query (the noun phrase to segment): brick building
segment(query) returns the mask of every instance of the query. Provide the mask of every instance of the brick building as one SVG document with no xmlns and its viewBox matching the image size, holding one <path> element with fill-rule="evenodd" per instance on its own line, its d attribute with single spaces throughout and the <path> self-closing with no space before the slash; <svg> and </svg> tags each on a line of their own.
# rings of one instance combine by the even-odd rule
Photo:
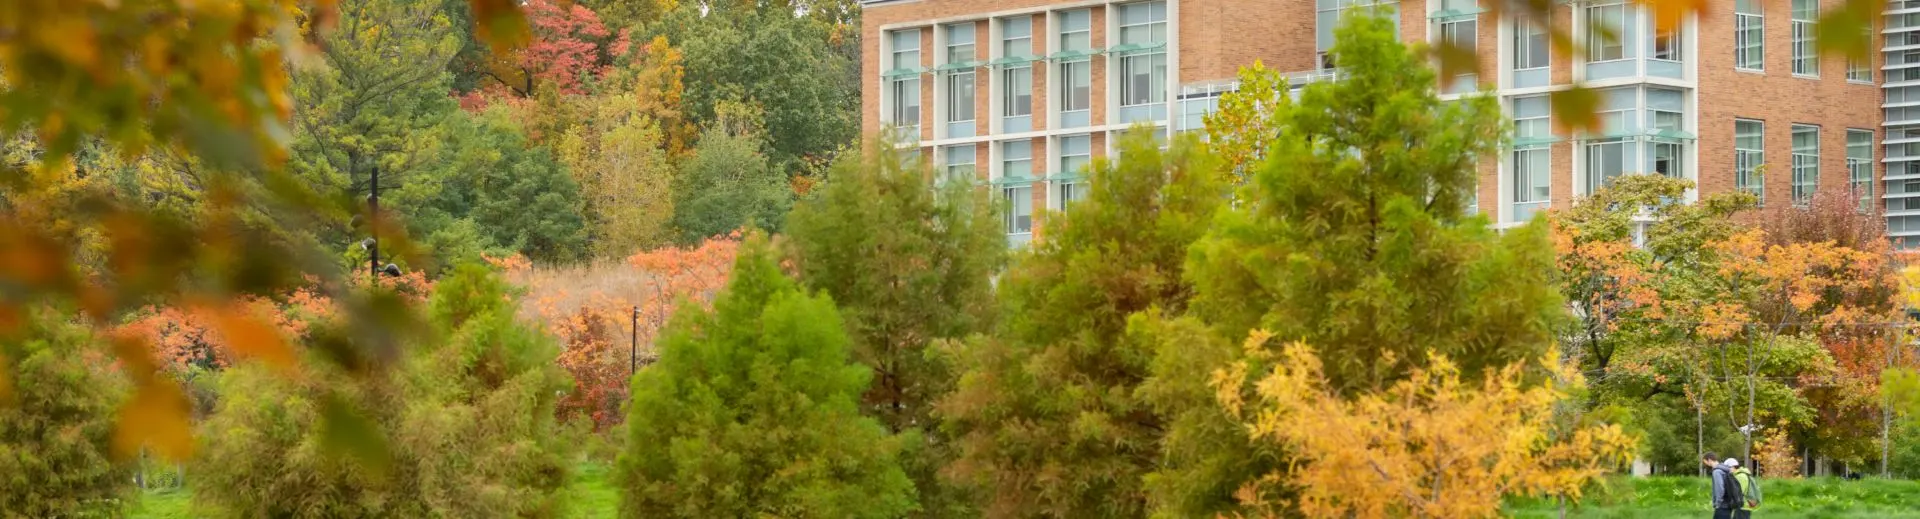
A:
<svg viewBox="0 0 1920 519">
<path fill-rule="evenodd" d="M 1890 1 L 1879 53 L 1867 63 L 1816 53 L 1813 42 L 1817 14 L 1843 0 L 1717 0 L 1670 32 L 1655 29 L 1652 14 L 1630 0 L 1556 0 L 1548 21 L 1495 16 L 1470 0 L 1187 0 L 1046 2 L 1034 0 L 867 0 L 863 13 L 863 127 L 925 157 L 945 174 L 983 179 L 1013 201 L 1007 224 L 1010 243 L 1028 240 L 1036 210 L 1057 209 L 1079 191 L 1079 166 L 1108 151 L 1116 133 L 1144 121 L 1166 132 L 1197 131 L 1222 94 L 1234 90 L 1237 69 L 1256 60 L 1289 74 L 1295 86 L 1332 77 L 1337 68 L 1324 54 L 1340 15 L 1354 8 L 1376 8 L 1391 14 L 1406 41 L 1470 40 L 1482 58 L 1478 74 L 1441 80 L 1442 97 L 1491 93 L 1516 122 L 1512 146 L 1482 165 L 1475 207 L 1499 225 L 1516 224 L 1543 207 L 1563 208 L 1618 174 L 1660 173 L 1697 181 L 1697 192 L 1752 190 L 1767 204 L 1794 203 L 1819 190 L 1852 190 L 1866 210 L 1885 213 L 1892 237 L 1920 236 L 1920 1 Z M 1577 82 L 1601 90 L 1604 132 L 1556 136 L 1546 96 Z M 1541 23 L 1570 28 L 1587 46 L 1577 57 L 1553 53 Z M 1594 26 L 1607 26 L 1618 38 L 1604 39 Z"/>
</svg>

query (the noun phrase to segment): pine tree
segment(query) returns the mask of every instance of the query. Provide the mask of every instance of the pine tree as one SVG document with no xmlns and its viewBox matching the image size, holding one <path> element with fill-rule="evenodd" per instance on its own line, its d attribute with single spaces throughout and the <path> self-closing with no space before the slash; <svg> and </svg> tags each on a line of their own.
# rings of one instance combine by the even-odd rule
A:
<svg viewBox="0 0 1920 519">
<path fill-rule="evenodd" d="M 1122 142 L 1119 162 L 1098 161 L 1091 170 L 1089 197 L 1068 207 L 1066 213 L 1044 215 L 1045 236 L 1017 258 L 999 282 L 1000 330 L 993 336 L 971 342 L 952 351 L 961 373 L 955 392 L 941 402 L 940 409 L 961 455 L 948 471 L 955 480 L 979 490 L 988 517 L 1135 517 L 1145 515 L 1146 502 L 1140 479 L 1154 466 L 1162 423 L 1135 392 L 1148 373 L 1152 344 L 1131 340 L 1125 334 L 1128 316 L 1155 308 L 1180 312 L 1192 290 L 1181 274 L 1188 247 L 1204 233 L 1215 209 L 1224 203 L 1218 165 L 1192 139 L 1184 138 L 1162 153 L 1145 132 L 1133 132 Z"/>
<path fill-rule="evenodd" d="M 623 517 L 897 517 L 913 508 L 912 485 L 896 462 L 898 444 L 877 421 L 859 414 L 858 398 L 872 378 L 869 369 L 849 361 L 849 340 L 830 298 L 807 295 L 783 273 L 764 238 L 753 237 L 742 249 L 727 288 L 716 298 L 711 312 L 688 306 L 675 314 L 659 345 L 660 360 L 633 378 L 626 449 L 620 457 L 616 477 L 623 492 Z"/>
<path fill-rule="evenodd" d="M 1316 349 L 1331 389 L 1350 396 L 1386 388 L 1438 353 L 1452 359 L 1470 381 L 1487 369 L 1540 359 L 1550 341 L 1549 327 L 1561 312 L 1548 278 L 1554 265 L 1544 225 L 1532 224 L 1498 234 L 1466 210 L 1479 160 L 1499 148 L 1504 126 L 1496 100 L 1484 96 L 1443 103 L 1435 94 L 1435 79 L 1423 53 L 1401 45 L 1391 21 L 1359 14 L 1337 31 L 1334 53 L 1343 70 L 1339 80 L 1306 86 L 1298 101 L 1281 100 L 1271 116 L 1278 122 L 1234 209 L 1223 212 L 1205 238 L 1194 245 L 1188 269 L 1195 286 L 1192 314 L 1211 326 L 1216 337 L 1199 344 L 1167 343 L 1159 365 L 1184 369 L 1155 376 L 1163 395 L 1195 395 L 1206 380 L 1192 375 L 1209 372 L 1189 357 L 1220 358 L 1223 350 L 1245 358 L 1231 346 L 1254 329 L 1270 330 L 1281 342 L 1301 341 Z M 1157 501 L 1168 516 L 1200 516 L 1230 510 L 1242 485 L 1282 468 L 1279 454 L 1249 447 L 1244 433 L 1216 417 L 1183 416 L 1169 432 L 1168 467 L 1154 476 Z M 1189 402 L 1164 402 L 1163 408 L 1195 409 Z"/>
</svg>

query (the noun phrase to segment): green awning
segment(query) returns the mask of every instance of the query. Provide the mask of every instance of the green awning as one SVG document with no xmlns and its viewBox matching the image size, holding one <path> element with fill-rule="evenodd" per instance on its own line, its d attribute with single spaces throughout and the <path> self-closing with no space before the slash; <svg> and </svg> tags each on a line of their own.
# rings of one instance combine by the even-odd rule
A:
<svg viewBox="0 0 1920 519">
<path fill-rule="evenodd" d="M 1135 53 L 1149 52 L 1161 49 L 1166 46 L 1166 42 L 1154 42 L 1150 43 L 1141 43 L 1117 45 L 1109 49 L 1108 52 L 1115 55 L 1125 55 Z"/>
<path fill-rule="evenodd" d="M 985 62 L 977 61 L 970 61 L 951 63 L 938 66 L 934 70 L 940 72 L 949 72 L 977 68 Z"/>
<path fill-rule="evenodd" d="M 1068 50 L 1057 52 L 1049 56 L 1048 59 L 1055 61 L 1067 60 L 1085 58 L 1100 54 L 1104 51 L 1097 49 L 1082 49 L 1080 50 Z"/>
<path fill-rule="evenodd" d="M 1563 139 L 1553 136 L 1546 137 L 1534 137 L 1516 138 L 1512 140 L 1512 145 L 1516 147 L 1545 145 L 1559 142 Z"/>
<path fill-rule="evenodd" d="M 1088 177 L 1081 171 L 1074 171 L 1076 172 L 1054 174 L 1047 177 L 1048 181 L 1059 182 L 1075 182 L 1084 180 Z"/>
<path fill-rule="evenodd" d="M 1031 55 L 1025 55 L 1021 56 L 1011 56 L 993 60 L 990 64 L 995 67 L 1004 67 L 1025 65 L 1043 59 L 1041 56 Z"/>
<path fill-rule="evenodd" d="M 995 179 L 991 182 L 993 185 L 1000 186 L 1024 184 L 1030 184 L 1039 181 L 1039 178 L 1027 176 L 1019 177 L 1003 177 Z"/>
<path fill-rule="evenodd" d="M 1467 9 L 1444 9 L 1436 11 L 1429 16 L 1429 20 L 1438 20 L 1442 21 L 1467 17 L 1475 16 L 1486 11 L 1481 8 L 1475 7 Z"/>
<path fill-rule="evenodd" d="M 910 67 L 908 68 L 900 68 L 887 71 L 882 74 L 882 77 L 887 78 L 916 75 L 926 72 L 926 69 Z"/>
</svg>

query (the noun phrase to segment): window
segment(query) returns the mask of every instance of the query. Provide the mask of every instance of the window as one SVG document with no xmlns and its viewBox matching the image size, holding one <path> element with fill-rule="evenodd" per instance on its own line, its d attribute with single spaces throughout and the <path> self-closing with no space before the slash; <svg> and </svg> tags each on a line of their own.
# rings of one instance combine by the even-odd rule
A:
<svg viewBox="0 0 1920 519">
<path fill-rule="evenodd" d="M 1005 231 L 1008 235 L 1010 244 L 1016 246 L 1021 245 L 1027 242 L 1032 231 L 1033 212 L 1032 189 L 1031 185 L 1019 185 L 1002 187 L 1002 194 L 1008 202 L 1009 207 L 1005 217 Z"/>
<path fill-rule="evenodd" d="M 1849 55 L 1847 62 L 1847 68 L 1846 77 L 1848 81 L 1867 83 L 1871 83 L 1875 80 L 1871 68 L 1871 57 L 1867 56 L 1861 56 L 1857 57 Z M 1867 41 L 1872 41 L 1872 36 L 1870 33 Z"/>
<path fill-rule="evenodd" d="M 1091 160 L 1091 137 L 1087 135 L 1061 137 L 1057 142 L 1061 153 L 1056 173 L 1060 178 L 1054 183 L 1057 194 L 1055 201 L 1057 210 L 1064 211 L 1068 204 L 1084 198 L 1086 194 L 1086 185 L 1082 177 Z"/>
<path fill-rule="evenodd" d="M 1393 22 L 1397 34 L 1399 26 L 1398 0 L 1316 0 L 1316 47 L 1319 57 L 1319 68 L 1324 70 L 1336 67 L 1329 53 L 1335 42 L 1335 32 L 1346 12 L 1358 7 L 1378 7 L 1380 16 L 1386 17 Z"/>
<path fill-rule="evenodd" d="M 1587 39 L 1588 61 L 1593 62 L 1619 60 L 1628 58 L 1626 43 L 1632 39 L 1627 21 L 1628 7 L 1623 1 L 1609 4 L 1588 6 L 1586 13 L 1588 24 Z"/>
<path fill-rule="evenodd" d="M 1859 203 L 1858 210 L 1869 213 L 1872 209 L 1873 185 L 1874 181 L 1874 132 L 1870 130 L 1848 129 L 1847 134 L 1847 162 L 1851 188 Z"/>
<path fill-rule="evenodd" d="M 976 146 L 971 144 L 951 146 L 944 148 L 944 168 L 942 182 L 959 182 L 970 183 L 977 178 L 976 167 Z"/>
<path fill-rule="evenodd" d="M 1610 138 L 1590 141 L 1587 147 L 1587 172 L 1589 180 L 1589 194 L 1597 192 L 1608 184 L 1613 179 L 1626 173 L 1626 165 L 1631 162 L 1630 142 L 1624 138 Z"/>
<path fill-rule="evenodd" d="M 1547 96 L 1533 96 L 1513 99 L 1513 115 L 1516 131 L 1511 165 L 1514 203 L 1509 221 L 1529 221 L 1535 212 L 1548 206 L 1550 199 L 1551 165 L 1550 144 L 1552 137 L 1550 125 L 1550 104 Z"/>
<path fill-rule="evenodd" d="M 1513 44 L 1514 60 L 1514 86 L 1520 88 L 1546 86 L 1549 80 L 1550 51 L 1548 45 L 1548 28 L 1545 20 L 1519 15 L 1514 18 L 1514 40 Z"/>
<path fill-rule="evenodd" d="M 1639 119 L 1636 115 L 1638 106 L 1639 90 L 1632 87 L 1601 90 L 1602 105 L 1596 114 L 1604 133 L 1587 141 L 1585 162 L 1588 194 L 1596 192 L 1609 183 L 1612 179 L 1637 168 L 1637 152 L 1640 142 L 1634 135 L 1640 133 Z"/>
<path fill-rule="evenodd" d="M 1032 143 L 1028 139 L 1002 142 L 1002 151 L 1001 158 L 1002 162 L 1001 177 L 1005 179 L 1015 179 L 1032 178 Z"/>
<path fill-rule="evenodd" d="M 1439 21 L 1438 33 L 1442 44 L 1462 49 L 1477 50 L 1477 14 L 1458 15 Z M 1442 78 L 1442 90 L 1447 93 L 1460 93 L 1472 91 L 1477 87 L 1477 74 L 1470 72 L 1450 78 Z M 1442 9 L 1474 8 L 1472 0 L 1450 0 L 1441 3 Z M 1465 5 L 1456 7 L 1456 3 Z"/>
<path fill-rule="evenodd" d="M 891 110 L 888 116 L 888 122 L 897 127 L 918 128 L 920 113 L 920 82 L 918 73 L 911 70 L 920 66 L 920 34 L 918 29 L 892 31 L 889 35 L 893 70 L 904 70 L 889 81 L 887 95 Z"/>
<path fill-rule="evenodd" d="M 1060 160 L 1056 171 L 1058 175 L 1073 177 L 1083 175 L 1083 169 L 1091 163 L 1091 139 L 1089 135 L 1065 136 L 1059 139 Z"/>
<path fill-rule="evenodd" d="M 1815 43 L 1817 36 L 1815 25 L 1818 15 L 1818 0 L 1792 0 L 1792 48 L 1792 73 L 1796 75 L 1809 76 L 1819 76 L 1819 58 Z"/>
<path fill-rule="evenodd" d="M 1819 130 L 1818 126 L 1797 124 L 1792 126 L 1792 201 L 1798 205 L 1805 205 L 1810 201 L 1817 187 L 1819 174 Z"/>
<path fill-rule="evenodd" d="M 1654 35 L 1651 59 L 1670 61 L 1683 61 L 1682 52 L 1683 40 L 1681 36 L 1681 27 L 1677 26 L 1662 30 L 1657 30 Z"/>
<path fill-rule="evenodd" d="M 947 100 L 946 112 L 950 136 L 971 136 L 975 108 L 975 74 L 972 68 L 960 68 L 945 75 Z M 945 27 L 947 42 L 946 63 L 953 65 L 970 63 L 975 60 L 974 23 L 953 24 Z M 950 123 L 969 123 L 962 125 Z"/>
<path fill-rule="evenodd" d="M 1120 56 L 1120 105 L 1124 107 L 1161 103 L 1166 100 L 1167 58 L 1163 50 L 1146 47 L 1132 47 L 1139 50 Z M 1120 24 L 1119 46 L 1124 47 L 1163 44 L 1167 39 L 1166 5 L 1163 1 L 1119 5 L 1118 9 Z"/>
<path fill-rule="evenodd" d="M 1764 164 L 1764 124 L 1759 121 L 1741 119 L 1736 121 L 1734 148 L 1736 155 L 1736 188 L 1752 194 L 1757 198 L 1764 199 L 1764 189 L 1759 168 Z"/>
<path fill-rule="evenodd" d="M 1685 129 L 1684 94 L 1678 90 L 1648 89 L 1646 94 L 1650 128 L 1653 132 L 1651 147 L 1651 169 L 1654 173 L 1676 178 L 1686 178 L 1684 167 L 1685 149 L 1685 139 L 1681 137 Z"/>
<path fill-rule="evenodd" d="M 1001 114 L 1004 118 L 1002 131 L 1018 132 L 1031 130 L 1031 120 L 1033 93 L 1033 70 L 1031 65 L 1023 64 L 1001 70 Z M 1002 57 L 1020 57 L 1034 55 L 1031 16 L 1021 16 L 1002 20 Z"/>
<path fill-rule="evenodd" d="M 1735 68 L 1740 69 L 1757 71 L 1764 70 L 1764 21 L 1761 0 L 1736 0 L 1735 17 Z"/>
<path fill-rule="evenodd" d="M 1060 127 L 1078 127 L 1090 124 L 1091 63 L 1089 58 L 1078 58 L 1060 63 L 1057 83 L 1060 87 L 1058 103 L 1062 112 Z M 1092 50 L 1090 12 L 1085 9 L 1061 12 L 1058 18 L 1060 25 L 1060 50 L 1064 52 L 1083 52 Z"/>
</svg>

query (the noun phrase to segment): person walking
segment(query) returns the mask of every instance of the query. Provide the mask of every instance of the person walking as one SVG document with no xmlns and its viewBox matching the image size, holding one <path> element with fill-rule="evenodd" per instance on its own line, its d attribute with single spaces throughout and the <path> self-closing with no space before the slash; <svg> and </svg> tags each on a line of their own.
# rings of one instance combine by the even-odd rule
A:
<svg viewBox="0 0 1920 519">
<path fill-rule="evenodd" d="M 1740 492 L 1738 484 L 1732 479 L 1732 467 L 1720 461 L 1716 453 L 1708 452 L 1702 457 L 1702 463 L 1711 469 L 1710 476 L 1711 485 L 1710 500 L 1714 511 L 1713 515 L 1714 519 L 1733 519 L 1736 510 L 1740 510 L 1744 504 Z"/>
<path fill-rule="evenodd" d="M 1732 468 L 1731 475 L 1731 480 L 1740 493 L 1742 506 L 1733 513 L 1734 519 L 1750 519 L 1753 510 L 1759 506 L 1760 499 L 1757 483 L 1747 467 L 1741 466 L 1737 458 L 1729 458 L 1723 463 Z"/>
</svg>

